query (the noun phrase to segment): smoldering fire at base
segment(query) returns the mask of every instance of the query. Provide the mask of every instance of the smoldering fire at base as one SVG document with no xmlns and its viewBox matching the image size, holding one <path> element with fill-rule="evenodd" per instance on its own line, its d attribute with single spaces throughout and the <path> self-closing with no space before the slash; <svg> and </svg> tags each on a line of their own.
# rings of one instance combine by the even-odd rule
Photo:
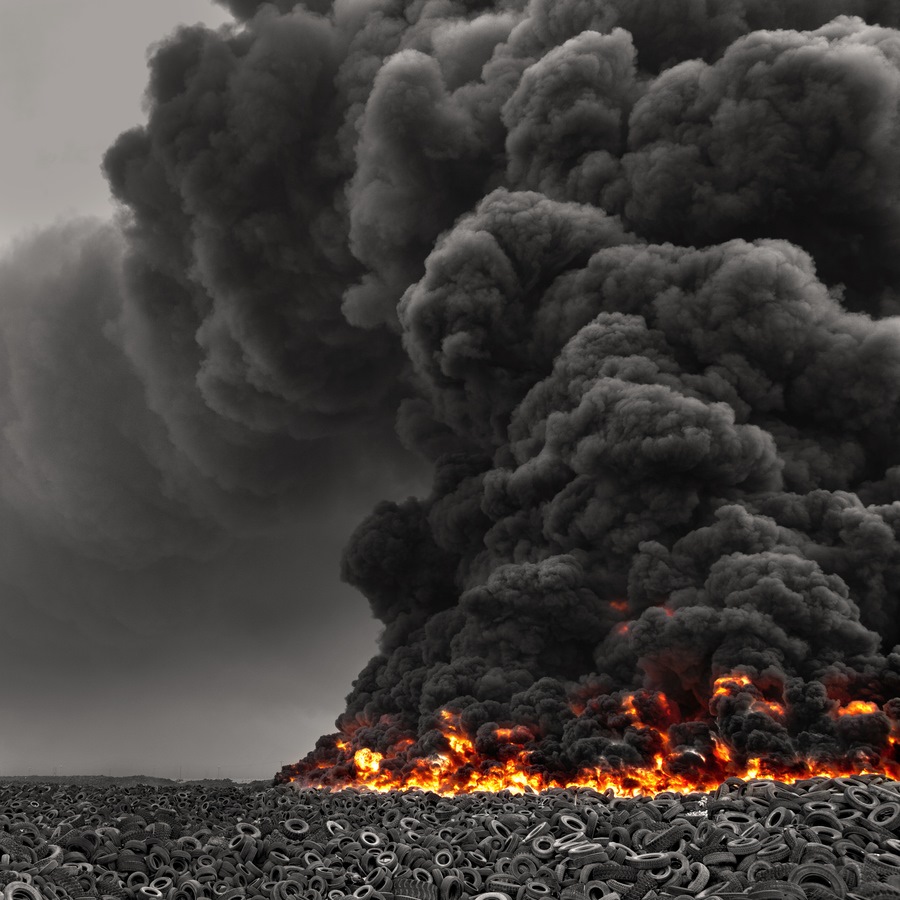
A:
<svg viewBox="0 0 900 900">
<path fill-rule="evenodd" d="M 383 2 L 353 4 L 245 9 L 244 47 L 257 47 L 282 22 L 329 60 L 316 71 L 316 152 L 335 147 L 334 175 L 344 245 L 363 268 L 341 295 L 348 328 L 390 330 L 405 353 L 408 391 L 399 406 L 398 433 L 435 466 L 431 495 L 378 506 L 346 548 L 342 575 L 366 596 L 383 627 L 379 652 L 357 678 L 335 733 L 275 778 L 308 786 L 422 787 L 442 793 L 584 784 L 628 794 L 706 788 L 734 775 L 794 780 L 820 774 L 900 773 L 900 328 L 900 170 L 895 164 L 900 143 L 900 16 L 894 3 L 714 0 L 698 14 L 688 2 L 551 0 Z"/>
<path fill-rule="evenodd" d="M 441 709 L 436 730 L 445 740 L 445 748 L 427 754 L 413 737 L 400 738 L 384 753 L 369 748 L 350 735 L 322 738 L 315 752 L 296 765 L 285 766 L 274 781 L 335 790 L 350 786 L 380 791 L 419 789 L 450 795 L 479 791 L 537 792 L 551 788 L 587 787 L 621 796 L 654 795 L 670 790 L 685 793 L 713 789 L 728 778 L 751 779 L 768 778 L 788 784 L 819 776 L 835 777 L 856 774 L 879 774 L 900 781 L 900 768 L 890 724 L 875 702 L 853 700 L 845 706 L 833 703 L 834 737 L 869 729 L 870 744 L 835 741 L 815 755 L 775 753 L 752 757 L 723 738 L 715 722 L 699 718 L 680 721 L 663 694 L 635 693 L 598 696 L 574 708 L 570 723 L 589 716 L 595 729 L 604 731 L 608 739 L 602 756 L 578 765 L 564 752 L 550 759 L 542 737 L 526 726 L 480 728 L 474 741 L 468 736 L 457 715 Z M 739 706 L 747 717 L 764 716 L 783 726 L 789 715 L 783 703 L 765 699 L 744 674 L 717 678 L 712 706 Z M 861 716 L 870 720 L 860 728 Z M 431 735 L 432 745 L 440 740 Z"/>
</svg>

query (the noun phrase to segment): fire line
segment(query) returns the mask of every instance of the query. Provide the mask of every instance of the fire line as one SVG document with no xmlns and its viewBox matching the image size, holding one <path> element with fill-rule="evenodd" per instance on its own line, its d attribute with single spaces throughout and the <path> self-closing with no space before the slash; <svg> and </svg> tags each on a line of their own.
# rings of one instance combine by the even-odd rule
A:
<svg viewBox="0 0 900 900">
<path fill-rule="evenodd" d="M 897 734 L 889 734 L 877 758 L 869 752 L 852 752 L 843 758 L 827 759 L 799 756 L 789 760 L 742 754 L 717 729 L 714 719 L 693 719 L 707 739 L 695 747 L 673 746 L 670 727 L 680 721 L 676 705 L 660 694 L 634 692 L 618 695 L 616 709 L 607 714 L 607 721 L 616 721 L 622 736 L 628 734 L 650 749 L 648 761 L 635 765 L 610 757 L 570 772 L 553 771 L 539 762 L 541 743 L 533 728 L 503 724 L 493 728 L 490 753 L 480 750 L 474 737 L 465 732 L 459 713 L 443 708 L 438 715 L 443 750 L 426 754 L 416 754 L 417 741 L 410 735 L 381 750 L 354 743 L 354 735 L 334 735 L 333 742 L 293 766 L 287 766 L 275 780 L 324 789 L 361 788 L 379 792 L 419 789 L 449 796 L 479 791 L 539 792 L 547 789 L 587 787 L 621 796 L 655 795 L 665 791 L 684 793 L 711 790 L 730 777 L 749 779 L 765 778 L 788 784 L 817 776 L 879 775 L 900 781 Z M 752 713 L 781 724 L 790 713 L 781 701 L 766 698 L 744 673 L 733 673 L 714 680 L 710 707 L 724 701 L 745 702 Z M 854 700 L 842 704 L 835 702 L 834 721 L 856 716 L 885 715 L 873 701 Z M 572 707 L 576 717 L 597 717 L 598 700 L 609 701 L 607 697 L 591 698 Z"/>
</svg>

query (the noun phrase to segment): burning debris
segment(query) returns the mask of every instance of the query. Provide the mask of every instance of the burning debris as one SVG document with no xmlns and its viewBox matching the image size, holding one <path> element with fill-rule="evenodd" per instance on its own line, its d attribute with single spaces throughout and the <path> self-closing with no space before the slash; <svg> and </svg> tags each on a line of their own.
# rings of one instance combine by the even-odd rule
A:
<svg viewBox="0 0 900 900">
<path fill-rule="evenodd" d="M 840 752 L 819 753 L 811 744 L 793 755 L 753 754 L 741 737 L 728 735 L 725 725 L 739 708 L 755 730 L 771 729 L 783 732 L 794 712 L 780 702 L 766 699 L 745 674 L 737 673 L 716 679 L 708 715 L 684 719 L 664 695 L 644 691 L 582 698 L 568 722 L 570 729 L 582 734 L 589 730 L 607 740 L 602 755 L 563 753 L 549 763 L 543 736 L 521 724 L 513 727 L 481 725 L 473 739 L 462 725 L 461 716 L 446 709 L 438 711 L 437 738 L 431 730 L 426 736 L 432 751 L 426 756 L 421 743 L 412 737 L 401 738 L 383 750 L 372 750 L 355 738 L 326 737 L 306 760 L 283 769 L 276 781 L 336 789 L 350 785 L 380 791 L 417 788 L 443 794 L 507 790 L 523 793 L 558 788 L 586 787 L 623 796 L 652 795 L 667 791 L 711 790 L 728 778 L 770 778 L 789 784 L 818 776 L 837 777 L 856 773 L 877 774 L 900 780 L 900 763 L 896 754 L 898 727 L 874 702 L 853 701 L 844 706 L 834 700 L 829 711 L 836 725 L 833 735 L 882 732 L 882 739 L 862 746 L 845 740 Z"/>
</svg>

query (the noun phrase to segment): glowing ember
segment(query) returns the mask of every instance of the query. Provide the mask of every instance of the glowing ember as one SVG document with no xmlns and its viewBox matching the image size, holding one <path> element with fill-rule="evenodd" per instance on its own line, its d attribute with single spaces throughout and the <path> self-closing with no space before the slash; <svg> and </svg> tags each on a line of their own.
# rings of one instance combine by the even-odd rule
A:
<svg viewBox="0 0 900 900">
<path fill-rule="evenodd" d="M 449 795 L 478 791 L 529 791 L 582 786 L 623 796 L 650 795 L 665 791 L 687 792 L 712 789 L 729 777 L 775 779 L 789 784 L 814 776 L 877 774 L 900 779 L 897 734 L 887 734 L 878 756 L 861 752 L 844 759 L 768 758 L 743 754 L 718 730 L 712 711 L 721 703 L 737 703 L 753 713 L 770 717 L 777 729 L 789 716 L 790 710 L 782 698 L 769 697 L 745 674 L 735 671 L 714 680 L 708 709 L 683 718 L 678 705 L 661 693 L 642 691 L 574 698 L 570 705 L 572 715 L 587 727 L 610 733 L 612 745 L 622 747 L 622 755 L 610 754 L 571 771 L 558 771 L 547 765 L 539 727 L 497 722 L 491 729 L 468 734 L 457 712 L 444 708 L 437 715 L 437 729 L 429 734 L 427 746 L 406 734 L 389 747 L 369 748 L 357 740 L 365 728 L 351 734 L 337 735 L 300 763 L 285 768 L 277 780 L 296 781 L 303 786 L 338 789 L 351 786 L 380 791 L 421 789 Z M 852 701 L 838 707 L 836 718 L 879 715 L 888 720 L 875 702 Z M 629 747 L 646 747 L 648 762 L 637 764 L 628 758 Z M 693 745 L 685 745 L 685 734 L 693 735 Z"/>
</svg>

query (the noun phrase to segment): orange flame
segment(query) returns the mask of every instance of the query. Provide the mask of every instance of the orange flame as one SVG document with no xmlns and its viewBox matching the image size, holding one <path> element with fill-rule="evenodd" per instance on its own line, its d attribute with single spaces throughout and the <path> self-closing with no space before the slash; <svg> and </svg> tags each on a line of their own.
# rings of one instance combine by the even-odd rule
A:
<svg viewBox="0 0 900 900">
<path fill-rule="evenodd" d="M 715 697 L 731 695 L 733 687 L 743 688 L 752 684 L 751 680 L 745 674 L 738 673 L 728 675 L 719 677 L 714 682 L 713 696 Z"/>
<path fill-rule="evenodd" d="M 878 706 L 874 702 L 855 700 L 845 706 L 838 708 L 837 713 L 838 717 L 873 714 L 879 711 Z"/>
<path fill-rule="evenodd" d="M 727 778 L 770 778 L 789 784 L 815 776 L 835 777 L 856 774 L 874 774 L 900 780 L 900 734 L 888 735 L 879 755 L 836 761 L 801 758 L 788 762 L 741 756 L 716 729 L 715 721 L 706 716 L 690 719 L 709 739 L 693 747 L 676 746 L 669 728 L 681 722 L 678 705 L 661 693 L 637 691 L 614 696 L 604 695 L 573 700 L 569 707 L 575 717 L 605 717 L 602 721 L 623 736 L 633 735 L 652 761 L 642 765 L 628 765 L 613 753 L 573 773 L 554 772 L 535 761 L 541 757 L 537 730 L 513 723 L 497 724 L 487 736 L 480 730 L 477 740 L 466 732 L 457 713 L 445 708 L 436 716 L 444 748 L 429 755 L 414 755 L 415 739 L 406 735 L 382 753 L 366 746 L 354 746 L 354 735 L 336 735 L 326 759 L 285 768 L 282 780 L 297 781 L 307 787 L 334 789 L 350 786 L 378 791 L 421 789 L 449 796 L 476 791 L 539 792 L 546 789 L 588 787 L 622 796 L 653 795 L 664 791 L 689 792 L 711 790 Z M 745 673 L 733 672 L 716 679 L 712 686 L 711 708 L 724 697 L 782 723 L 788 715 L 784 704 L 765 695 Z M 881 711 L 875 702 L 856 700 L 837 707 L 836 717 L 876 714 Z M 623 744 L 625 756 L 635 753 Z"/>
<path fill-rule="evenodd" d="M 364 747 L 357 750 L 354 754 L 354 762 L 357 768 L 361 772 L 367 772 L 374 775 L 378 773 L 383 756 L 381 753 Z"/>
</svg>

